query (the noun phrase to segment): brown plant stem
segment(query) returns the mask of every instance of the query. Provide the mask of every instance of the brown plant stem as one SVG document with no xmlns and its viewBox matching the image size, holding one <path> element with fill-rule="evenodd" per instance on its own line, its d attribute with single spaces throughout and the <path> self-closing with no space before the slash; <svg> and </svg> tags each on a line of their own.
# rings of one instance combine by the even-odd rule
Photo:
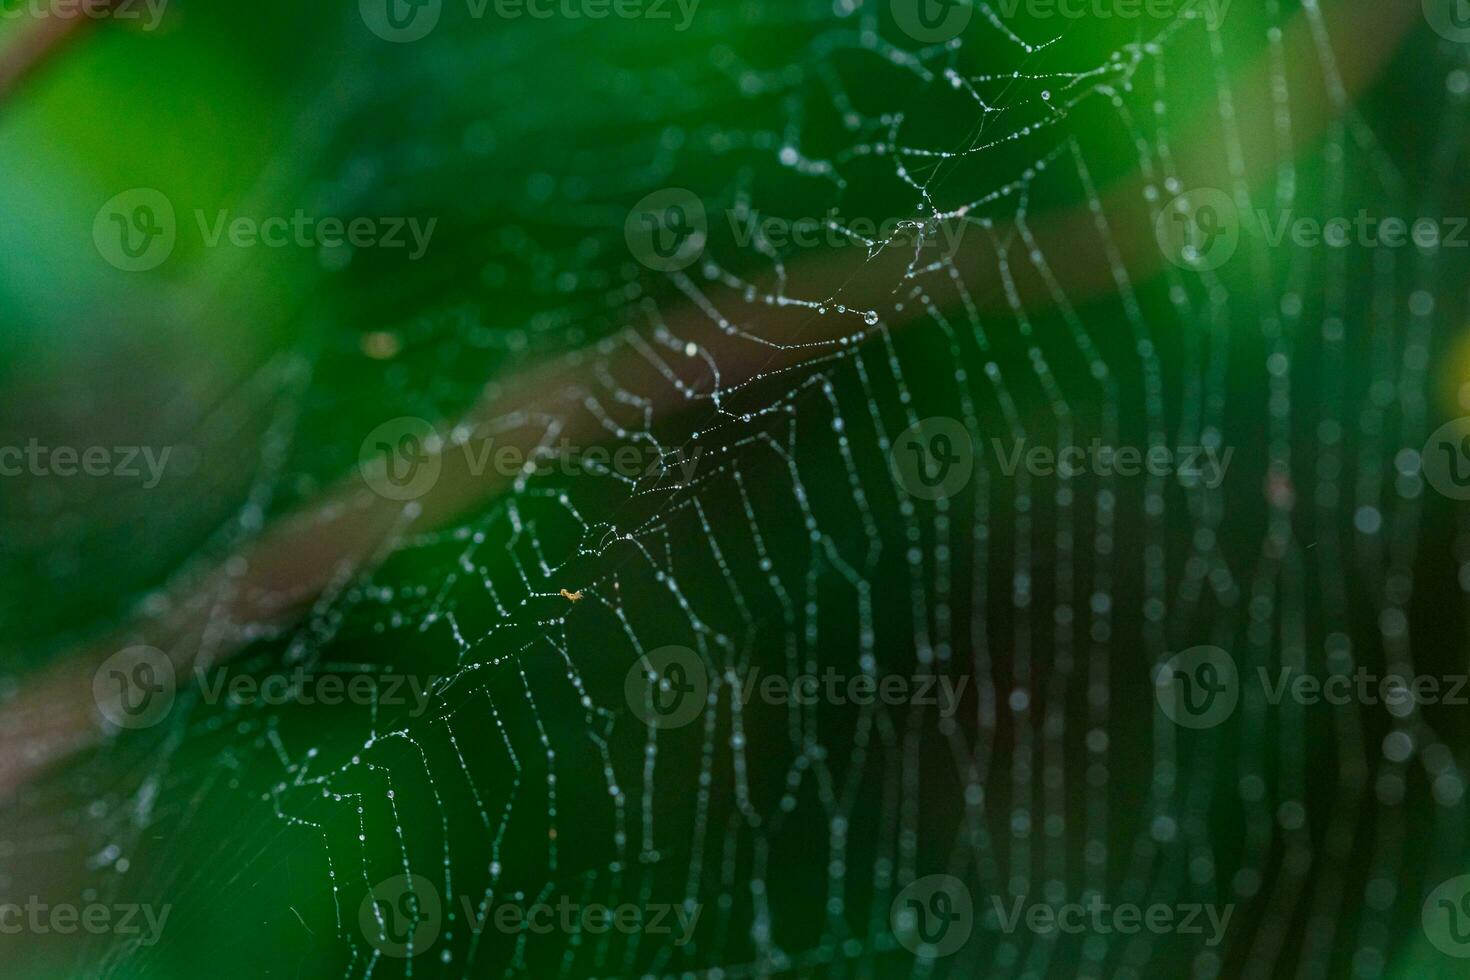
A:
<svg viewBox="0 0 1470 980">
<path fill-rule="evenodd" d="M 22 28 L 20 37 L 0 51 L 0 105 L 4 104 L 24 83 L 32 78 L 45 64 L 54 59 L 73 41 L 79 38 L 90 26 L 92 19 L 78 11 L 68 15 L 56 14 L 38 18 L 35 23 Z M 112 0 L 107 0 L 106 6 L 112 6 Z"/>
<path fill-rule="evenodd" d="M 169 613 L 64 659 L 31 680 L 0 715 L 0 796 L 100 740 L 90 678 L 110 652 L 139 642 L 165 649 L 182 677 L 196 662 L 219 663 L 249 641 L 239 624 L 289 625 L 313 604 L 328 601 L 345 583 L 375 566 L 406 531 L 440 527 L 505 490 L 511 478 L 472 472 L 466 453 L 440 449 L 442 473 L 432 490 L 410 505 L 377 497 L 354 473 L 317 503 L 278 522 L 219 567 L 197 578 L 174 597 Z M 1174 139 L 1176 172 L 1186 187 L 1259 185 L 1274 172 L 1277 151 L 1297 152 L 1319 140 L 1328 125 L 1377 76 L 1417 17 L 1419 5 L 1405 0 L 1345 0 L 1323 14 L 1340 72 L 1340 88 L 1323 69 L 1313 24 L 1300 12 L 1284 33 L 1283 44 L 1294 146 L 1277 147 L 1273 118 L 1273 71 L 1267 54 L 1230 83 L 1242 160 L 1233 169 L 1217 117 L 1203 114 Z M 646 391 L 654 418 L 665 418 L 689 407 L 712 380 L 702 357 L 668 363 L 680 382 L 674 385 L 632 344 L 607 359 L 591 351 L 576 352 L 504 384 L 492 386 L 460 426 L 479 432 L 494 423 L 498 445 L 531 451 L 555 419 L 562 435 L 584 445 L 606 438 L 603 421 L 586 406 L 586 396 L 611 382 L 625 390 Z M 1066 263 L 1052 271 L 1069 299 L 1079 303 L 1116 293 L 1115 265 L 1102 248 L 1078 248 L 1076 243 L 1099 241 L 1101 221 L 1117 258 L 1137 281 L 1157 275 L 1165 261 L 1155 241 L 1143 174 L 1133 174 L 1103 191 L 1100 212 L 1083 206 L 1033 219 L 1029 229 L 1042 253 L 1066 255 Z M 762 318 L 761 330 L 803 346 L 778 349 L 723 332 L 693 303 L 684 306 L 667 325 L 676 336 L 694 338 L 720 367 L 721 384 L 728 390 L 760 375 L 797 366 L 854 330 L 851 316 L 814 317 L 806 308 L 774 309 Z M 1028 310 L 1053 306 L 1053 292 L 1011 226 L 988 236 L 969 236 L 955 263 L 986 278 L 974 290 L 988 309 L 1009 313 L 1000 288 L 996 248 L 1005 248 L 1017 298 Z M 879 306 L 908 259 L 894 251 L 871 263 L 829 254 L 808 261 L 797 270 L 813 295 L 841 295 L 847 307 Z M 889 327 L 911 326 L 923 311 L 912 303 Z M 598 360 L 603 379 L 589 369 Z"/>
</svg>

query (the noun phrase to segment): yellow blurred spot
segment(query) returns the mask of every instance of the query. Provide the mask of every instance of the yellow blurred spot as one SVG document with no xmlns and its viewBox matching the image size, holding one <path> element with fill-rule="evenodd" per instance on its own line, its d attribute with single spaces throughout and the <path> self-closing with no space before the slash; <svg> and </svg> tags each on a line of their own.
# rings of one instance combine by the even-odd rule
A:
<svg viewBox="0 0 1470 980">
<path fill-rule="evenodd" d="M 1470 329 L 1465 329 L 1451 344 L 1437 385 L 1441 402 L 1447 412 L 1453 416 L 1470 414 Z"/>
<path fill-rule="evenodd" d="M 375 331 L 364 335 L 361 342 L 363 353 L 372 359 L 385 360 L 395 357 L 401 350 L 401 344 L 398 338 L 394 333 L 386 331 Z"/>
</svg>

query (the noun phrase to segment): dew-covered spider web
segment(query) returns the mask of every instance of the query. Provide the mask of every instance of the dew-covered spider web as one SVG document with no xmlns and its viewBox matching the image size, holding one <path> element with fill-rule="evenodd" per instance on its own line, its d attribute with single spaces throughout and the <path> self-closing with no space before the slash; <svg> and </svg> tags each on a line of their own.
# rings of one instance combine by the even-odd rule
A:
<svg viewBox="0 0 1470 980">
<path fill-rule="evenodd" d="M 16 958 L 24 976 L 1353 977 L 1456 976 L 1419 924 L 1428 891 L 1466 869 L 1465 710 L 1269 699 L 1257 672 L 1463 673 L 1470 524 L 1420 476 L 1424 439 L 1462 404 L 1464 256 L 1450 249 L 1271 246 L 1250 230 L 1218 269 L 1171 262 L 1152 232 L 1170 200 L 1205 183 L 1270 214 L 1448 216 L 1463 208 L 1467 57 L 1411 12 L 1402 44 L 1342 24 L 1369 4 L 1277 2 L 1179 6 L 1172 17 L 1073 19 L 982 3 L 954 41 L 924 43 L 904 33 L 887 4 L 706 1 L 690 21 L 472 18 L 451 3 L 431 36 L 408 45 L 379 42 L 351 16 L 333 80 L 313 93 L 290 156 L 323 212 L 439 216 L 434 246 L 419 263 L 364 252 L 321 275 L 279 349 L 198 431 L 203 471 L 228 464 L 245 484 L 199 482 L 197 511 L 228 513 L 167 584 L 128 597 L 143 634 L 203 567 L 243 568 L 266 529 L 355 479 L 362 440 L 381 422 L 408 416 L 452 424 L 514 379 L 552 364 L 548 401 L 494 422 L 540 441 L 632 447 L 656 464 L 633 476 L 606 467 L 510 479 L 436 523 L 410 500 L 382 563 L 340 574 L 285 622 L 209 621 L 198 656 L 253 677 L 293 671 L 411 675 L 426 687 L 425 705 L 243 704 L 211 699 L 186 679 L 162 723 L 118 735 L 15 795 L 0 840 L 7 893 L 61 881 L 75 900 L 172 906 L 159 942 L 94 935 Z M 1155 696 L 1158 665 L 1200 644 L 1227 650 L 1242 677 L 1238 707 L 1210 729 L 1174 725 Z M 1006 928 L 1011 908 L 1094 901 L 1232 910 L 1223 931 Z M 673 187 L 701 202 L 709 228 L 698 259 L 680 270 L 653 270 L 628 251 L 627 219 L 646 196 Z M 741 694 L 749 680 L 828 673 L 957 685 L 956 711 L 931 703 L 776 702 Z M 1232 452 L 1220 480 L 1173 472 L 1032 471 L 1009 452 L 1094 445 Z M 699 716 L 678 728 L 650 725 L 625 693 L 628 671 L 667 646 L 692 650 L 710 683 Z M 959 880 L 974 903 L 974 927 L 957 951 L 913 953 L 890 913 L 903 889 L 933 874 Z M 935 417 L 958 422 L 975 446 L 971 478 L 953 495 L 929 500 L 896 477 L 899 434 Z M 501 930 L 474 917 L 561 900 L 681 910 L 689 930 Z M 103 573 L 83 555 L 38 574 L 57 595 Z M 374 888 L 404 876 L 433 895 L 375 907 Z M 804 218 L 817 244 L 768 241 L 767 230 Z M 433 935 L 361 913 L 414 916 L 437 902 Z"/>
</svg>

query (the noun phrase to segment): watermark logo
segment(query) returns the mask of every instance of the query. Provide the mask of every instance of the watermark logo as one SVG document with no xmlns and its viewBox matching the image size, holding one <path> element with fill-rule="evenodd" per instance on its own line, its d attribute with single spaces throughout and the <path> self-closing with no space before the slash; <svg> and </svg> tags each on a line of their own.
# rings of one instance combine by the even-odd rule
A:
<svg viewBox="0 0 1470 980">
<path fill-rule="evenodd" d="M 127 937 L 143 947 L 152 947 L 158 942 L 172 910 L 173 905 L 91 903 L 83 905 L 71 903 L 47 903 L 33 895 L 22 905 L 14 902 L 0 903 L 0 935 L 88 934 Z"/>
<path fill-rule="evenodd" d="M 919 706 L 936 708 L 941 717 L 954 717 L 969 682 L 969 676 L 955 677 L 928 672 L 911 675 L 894 674 L 844 673 L 831 666 L 820 672 L 763 675 L 759 667 L 752 668 L 739 678 L 729 675 L 732 696 L 742 705 L 757 703 L 782 706 L 828 704 L 836 706 L 856 705 Z M 634 712 L 647 723 L 660 728 L 680 727 L 692 721 L 706 705 L 711 680 L 703 663 L 691 649 L 672 645 L 648 655 L 649 665 L 635 662 L 625 679 L 625 695 Z"/>
<path fill-rule="evenodd" d="M 492 6 L 497 19 L 515 20 L 527 17 L 537 20 L 563 19 L 570 20 L 604 20 L 610 17 L 627 20 L 671 21 L 677 12 L 679 19 L 673 29 L 677 32 L 686 31 L 693 22 L 700 0 L 467 0 L 470 16 L 478 20 L 484 16 L 487 8 Z"/>
<path fill-rule="evenodd" d="M 941 717 L 953 718 L 970 679 L 963 675 L 957 677 L 928 673 L 907 676 L 900 674 L 873 675 L 868 673 L 846 674 L 829 666 L 821 673 L 804 673 L 791 677 L 779 674 L 762 675 L 758 667 L 750 670 L 743 679 L 738 692 L 742 705 L 758 702 L 774 705 L 796 705 L 807 706 L 822 703 L 836 706 L 882 704 L 890 706 L 911 705 L 936 708 Z"/>
<path fill-rule="evenodd" d="M 0 446 L 0 477 L 16 477 L 26 474 L 36 477 L 71 477 L 83 474 L 93 477 L 109 476 L 126 479 L 141 479 L 143 489 L 154 489 L 160 482 L 174 447 L 128 446 L 46 446 L 33 437 L 25 446 Z"/>
<path fill-rule="evenodd" d="M 406 250 L 409 262 L 422 259 L 430 244 L 439 219 L 395 216 L 371 217 L 315 216 L 298 207 L 293 213 L 264 216 L 238 215 L 227 209 L 219 209 L 212 215 L 197 207 L 192 214 L 202 247 L 213 249 L 223 245 L 244 249 L 258 248 L 281 249 L 292 247 L 322 250 L 324 260 L 331 255 L 339 266 L 346 261 L 339 250 L 349 247 L 356 249 Z M 136 188 L 111 198 L 99 211 L 94 220 L 93 234 L 95 247 L 106 261 L 123 271 L 140 272 L 156 268 L 170 257 L 181 233 L 173 205 L 165 195 L 152 188 Z"/>
<path fill-rule="evenodd" d="M 541 478 L 556 474 L 569 477 L 592 475 L 617 478 L 632 483 L 660 478 L 673 471 L 686 483 L 691 481 L 704 451 L 703 447 L 665 449 L 650 441 L 623 444 L 615 448 L 602 445 L 577 446 L 565 436 L 555 446 L 544 442 L 528 449 L 511 442 L 497 446 L 494 436 L 473 434 L 452 437 L 448 449 L 430 422 L 418 417 L 398 417 L 380 425 L 367 435 L 359 449 L 359 471 L 371 490 L 386 498 L 400 501 L 416 499 L 432 490 L 441 474 L 447 452 L 462 452 L 464 469 L 474 479 L 492 472 L 506 478 Z"/>
<path fill-rule="evenodd" d="M 689 29 L 701 0 L 465 0 L 466 13 L 474 21 L 483 20 L 489 12 L 497 19 L 511 21 L 526 18 L 543 21 L 554 19 L 600 21 L 613 17 L 626 20 L 675 21 L 674 30 L 680 33 Z M 443 11 L 443 0 L 359 0 L 360 13 L 369 30 L 381 39 L 396 43 L 406 43 L 423 39 L 436 28 Z"/>
<path fill-rule="evenodd" d="M 667 938 L 673 946 L 682 947 L 691 942 L 704 907 L 698 903 L 623 903 L 611 906 L 600 903 L 583 903 L 563 894 L 554 901 L 543 900 L 530 903 L 500 902 L 492 908 L 486 903 L 476 910 L 469 895 L 461 894 L 463 917 L 473 935 L 481 935 L 488 926 L 507 935 L 530 933 L 545 935 L 551 933 L 604 935 L 612 929 L 627 936 L 639 933 Z"/>
<path fill-rule="evenodd" d="M 165 14 L 169 0 L 7 0 L 0 7 L 0 19 L 15 19 L 28 16 L 34 19 L 83 17 L 92 20 L 114 20 L 125 23 L 144 21 L 137 27 L 146 33 L 156 30 Z"/>
<path fill-rule="evenodd" d="M 1163 477 L 1175 475 L 1183 485 L 1216 489 L 1223 483 L 1234 452 L 1234 447 L 1225 447 L 1222 451 L 1213 445 L 1171 447 L 1159 444 L 1146 447 L 1105 445 L 1095 437 L 1088 446 L 1074 444 L 1054 448 L 1043 445 L 1027 447 L 1025 439 L 1012 439 L 1009 450 L 1000 438 L 991 438 L 991 447 L 1002 475 L 1012 477 L 1020 467 L 1034 476 L 1047 477 L 1059 474 L 1065 477 L 1075 477 L 1088 473 L 1100 476 L 1136 476 L 1142 473 Z"/>
<path fill-rule="evenodd" d="M 101 664 L 93 677 L 92 685 L 94 700 L 102 716 L 115 727 L 121 729 L 141 729 L 153 726 L 164 718 L 172 706 L 176 691 L 176 674 L 172 661 L 162 650 L 146 645 L 137 645 L 115 652 Z"/>
<path fill-rule="evenodd" d="M 1183 269 L 1198 272 L 1216 269 L 1228 262 L 1238 248 L 1240 236 L 1240 222 L 1236 205 L 1229 195 L 1217 188 L 1196 188 L 1174 198 L 1161 212 L 1156 221 L 1155 232 L 1159 247 L 1169 261 Z"/>
<path fill-rule="evenodd" d="M 1428 896 L 1421 909 L 1421 924 L 1428 939 L 1437 949 L 1449 956 L 1457 958 L 1470 958 L 1470 873 L 1451 878 L 1437 886 Z"/>
<path fill-rule="evenodd" d="M 316 217 L 298 207 L 291 215 L 273 215 L 262 218 L 248 215 L 233 215 L 229 209 L 218 209 L 212 218 L 202 209 L 195 209 L 194 216 L 203 246 L 216 249 L 222 242 L 243 249 L 262 247 L 274 249 L 289 248 L 336 250 L 350 246 L 356 249 L 407 249 L 408 261 L 418 261 L 426 254 L 439 219 L 435 217 L 426 218 L 394 216 L 375 217 L 359 216 L 348 219 L 334 216 Z"/>
<path fill-rule="evenodd" d="M 837 207 L 831 207 L 821 218 L 809 217 L 787 218 L 764 214 L 757 210 L 727 209 L 726 217 L 735 245 L 746 249 L 759 242 L 779 251 L 791 248 L 813 248 L 834 249 L 858 245 L 875 254 L 880 248 L 903 247 L 918 251 L 938 249 L 946 259 L 956 256 L 968 224 L 962 220 L 920 220 L 892 217 L 879 221 L 863 216 L 845 218 Z"/>
<path fill-rule="evenodd" d="M 1227 16 L 1233 0 L 1191 0 L 1185 7 L 1184 16 L 1197 16 L 1197 11 L 1202 10 L 1207 29 L 1211 31 L 1218 31 Z"/>
<path fill-rule="evenodd" d="M 1341 668 L 1324 676 L 1295 672 L 1293 668 L 1283 666 L 1277 670 L 1274 680 L 1266 667 L 1257 667 L 1257 679 L 1268 704 L 1277 705 L 1289 698 L 1292 702 L 1308 706 L 1323 704 L 1339 706 L 1355 703 L 1372 706 L 1382 705 L 1396 717 L 1407 717 L 1418 706 L 1437 704 L 1456 706 L 1470 705 L 1466 692 L 1470 685 L 1470 674 L 1435 675 L 1391 673 L 1380 675 L 1358 665 L 1351 675 Z"/>
<path fill-rule="evenodd" d="M 960 36 L 970 23 L 975 9 L 971 0 L 890 0 L 890 6 L 895 22 L 904 33 L 918 42 L 926 44 L 947 43 Z"/>
<path fill-rule="evenodd" d="M 407 43 L 423 39 L 436 27 L 442 14 L 443 0 L 359 0 L 359 8 L 362 19 L 370 31 L 383 40 L 395 43 Z"/>
<path fill-rule="evenodd" d="M 1423 475 L 1433 488 L 1448 498 L 1458 500 L 1470 500 L 1470 415 L 1447 422 L 1435 430 L 1426 442 L 1421 457 Z"/>
<path fill-rule="evenodd" d="M 1470 42 L 1470 3 L 1465 0 L 1422 0 L 1425 18 L 1434 31 L 1450 41 L 1458 43 Z"/>
<path fill-rule="evenodd" d="M 225 669 L 196 665 L 190 676 L 195 683 L 200 703 L 214 705 L 281 707 L 287 705 L 330 708 L 348 705 L 380 708 L 407 708 L 408 718 L 422 717 L 428 710 L 434 690 L 443 677 L 376 671 L 359 667 L 345 673 L 299 666 L 258 676 L 246 673 L 232 675 Z M 93 696 L 101 715 L 117 729 L 142 729 L 158 724 L 173 708 L 180 678 L 170 658 L 159 649 L 141 644 L 118 652 L 104 661 L 93 677 Z"/>
<path fill-rule="evenodd" d="M 533 901 L 480 902 L 478 908 L 469 894 L 461 894 L 459 914 L 472 936 L 479 936 L 489 928 L 504 935 L 548 934 L 553 933 L 602 935 L 614 930 L 625 935 L 640 933 L 668 938 L 675 947 L 691 943 L 703 908 L 698 902 L 602 905 L 582 902 L 567 895 Z M 359 908 L 359 927 L 370 944 L 384 955 L 398 960 L 420 956 L 437 942 L 446 918 L 442 898 L 432 882 L 418 874 L 400 874 L 378 883 L 364 899 Z"/>
<path fill-rule="evenodd" d="M 1239 676 L 1234 660 L 1222 648 L 1202 644 L 1180 652 L 1158 667 L 1155 674 L 1155 692 L 1160 708 L 1169 719 L 1181 727 L 1192 729 L 1207 729 L 1224 722 L 1235 710 L 1240 694 Z"/>
<path fill-rule="evenodd" d="M 370 432 L 361 445 L 359 453 L 359 470 L 364 480 L 373 491 L 390 500 L 403 501 L 415 499 L 429 492 L 438 481 L 442 468 L 441 441 L 433 426 L 423 418 L 404 416 L 383 423 Z"/>
<path fill-rule="evenodd" d="M 1172 447 L 1160 444 L 1145 446 L 1105 444 L 1097 437 L 1087 444 L 1029 445 L 1025 438 L 1006 439 L 991 438 L 988 445 L 1000 474 L 1010 478 L 1020 471 L 1042 478 L 1057 476 L 1072 478 L 1088 474 L 1102 477 L 1175 476 L 1184 486 L 1216 489 L 1224 483 L 1235 449 L 1209 444 Z M 908 428 L 893 444 L 889 457 L 896 480 L 913 496 L 929 500 L 952 496 L 967 485 L 982 447 L 974 443 L 964 425 L 951 417 L 933 417 Z"/>
<path fill-rule="evenodd" d="M 1268 248 L 1396 249 L 1414 247 L 1428 254 L 1440 249 L 1470 248 L 1470 217 L 1378 215 L 1362 207 L 1354 214 L 1339 214 L 1316 217 L 1299 213 L 1293 209 L 1240 211 L 1225 192 L 1204 187 L 1179 196 L 1161 213 L 1155 227 L 1159 246 L 1171 263 L 1192 271 L 1216 270 L 1234 256 L 1244 231 Z"/>
<path fill-rule="evenodd" d="M 177 222 L 172 204 L 162 192 L 151 188 L 133 188 L 115 196 L 105 203 L 94 218 L 93 233 L 94 243 L 100 255 L 110 264 L 123 271 L 134 272 L 148 271 L 160 265 L 171 255 L 177 241 Z"/>
<path fill-rule="evenodd" d="M 1338 249 L 1354 246 L 1367 249 L 1416 247 L 1426 253 L 1445 248 L 1456 249 L 1470 247 L 1466 232 L 1470 218 L 1453 216 L 1435 217 L 1421 216 L 1411 220 L 1397 215 L 1380 216 L 1362 208 L 1353 216 L 1342 214 L 1321 219 L 1296 213 L 1294 209 L 1285 209 L 1274 215 L 1263 208 L 1252 212 L 1253 224 L 1251 230 L 1262 238 L 1269 247 L 1278 248 L 1286 244 L 1301 248 L 1329 247 Z"/>
<path fill-rule="evenodd" d="M 667 272 L 679 271 L 693 264 L 702 255 L 708 236 L 708 217 L 702 200 L 691 191 L 681 188 L 666 188 L 648 194 L 636 204 L 625 221 L 625 239 L 632 256 L 645 266 L 656 271 Z"/>
<path fill-rule="evenodd" d="M 438 674 L 424 678 L 414 674 L 381 673 L 364 670 L 346 674 L 330 671 L 309 671 L 302 665 L 288 672 L 277 672 L 258 677 L 247 674 L 230 675 L 223 667 L 210 672 L 201 666 L 195 668 L 194 675 L 203 703 L 213 705 L 227 702 L 236 706 L 278 706 L 291 705 L 333 707 L 345 705 L 370 706 L 376 708 L 408 708 L 407 717 L 421 718 L 428 709 L 432 691 L 442 678 Z"/>
<path fill-rule="evenodd" d="M 1008 911 L 999 895 L 992 897 L 992 913 L 1003 933 L 1010 934 L 1023 924 L 1028 931 L 1041 935 L 1060 933 L 1075 935 L 1135 934 L 1143 930 L 1152 934 L 1204 935 L 1204 946 L 1215 947 L 1223 941 L 1235 908 L 1234 903 L 1221 906 L 1204 903 L 1153 903 L 1145 906 L 1134 903 L 1107 903 L 1099 893 L 1092 893 L 1086 901 L 1062 903 L 1028 903 L 1025 895 L 1017 896 Z"/>
<path fill-rule="evenodd" d="M 921 421 L 909 427 L 895 441 L 890 451 L 890 464 L 898 484 L 912 496 L 928 500 L 947 498 L 961 491 L 969 482 L 973 473 L 975 450 L 969 431 L 960 421 L 950 417 L 936 416 Z"/>
<path fill-rule="evenodd" d="M 438 937 L 442 923 L 442 901 L 433 884 L 421 875 L 403 874 L 391 877 L 377 884 L 363 900 L 359 909 L 359 924 L 368 942 L 385 956 L 398 959 L 407 959 L 418 955 L 430 948 Z"/>
<path fill-rule="evenodd" d="M 1085 19 L 1130 21 L 1147 19 L 1165 22 L 1202 16 L 1209 30 L 1218 30 L 1234 0 L 1129 0 L 999 0 L 998 9 L 1004 19 L 1013 21 L 1022 10 L 1029 19 L 1044 20 L 1056 18 L 1076 21 Z"/>
<path fill-rule="evenodd" d="M 946 874 L 936 874 L 917 879 L 899 892 L 891 905 L 890 920 L 894 936 L 903 948 L 917 956 L 934 959 L 950 955 L 965 945 L 974 927 L 974 910 L 973 899 L 967 887 L 956 877 Z"/>
<path fill-rule="evenodd" d="M 625 697 L 634 714 L 648 726 L 660 729 L 679 728 L 694 720 L 705 706 L 709 687 L 708 673 L 697 653 L 687 647 L 671 645 L 653 650 L 638 660 L 626 674 L 624 688 Z"/>
</svg>

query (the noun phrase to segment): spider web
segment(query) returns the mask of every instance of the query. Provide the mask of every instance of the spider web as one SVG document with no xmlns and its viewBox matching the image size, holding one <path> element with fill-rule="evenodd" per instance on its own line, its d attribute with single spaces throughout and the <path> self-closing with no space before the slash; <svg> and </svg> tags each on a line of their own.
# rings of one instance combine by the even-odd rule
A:
<svg viewBox="0 0 1470 980">
<path fill-rule="evenodd" d="M 957 42 L 917 45 L 871 4 L 710 4 L 682 35 L 641 22 L 446 23 L 420 44 L 367 46 L 302 124 L 325 143 L 315 191 L 332 204 L 447 217 L 431 255 L 410 270 L 362 255 L 299 318 L 298 340 L 262 370 L 227 413 L 268 416 L 248 494 L 201 555 L 219 559 L 353 469 L 365 432 L 393 417 L 457 418 L 495 381 L 580 349 L 578 404 L 616 445 L 652 446 L 665 465 L 638 479 L 611 472 L 523 479 L 442 529 L 410 525 L 384 564 L 329 591 L 296 625 L 214 624 L 251 642 L 230 670 L 263 676 L 289 668 L 410 674 L 430 684 L 429 710 L 209 704 L 187 686 L 163 724 L 118 738 L 17 800 L 1 845 L 17 867 L 43 861 L 89 899 L 173 906 L 159 944 L 90 936 L 34 975 L 564 976 L 1429 976 L 1443 964 L 1417 933 L 1423 894 L 1462 868 L 1466 820 L 1457 750 L 1466 723 L 1442 707 L 1395 717 L 1380 706 L 1270 704 L 1248 683 L 1234 717 L 1206 733 L 1174 728 L 1155 707 L 1154 669 L 1182 648 L 1210 643 L 1230 652 L 1241 671 L 1354 663 L 1411 674 L 1463 670 L 1461 614 L 1470 542 L 1464 517 L 1425 488 L 1415 455 L 1446 406 L 1435 367 L 1448 353 L 1465 271 L 1448 251 L 1324 249 L 1268 253 L 1247 237 L 1232 264 L 1200 273 L 1136 259 L 1101 218 L 1046 248 L 1032 227 L 1062 208 L 1101 216 L 1107 186 L 1141 174 L 1148 216 L 1186 189 L 1174 166 L 1188 118 L 1201 113 L 1231 147 L 1231 77 L 1258 55 L 1279 87 L 1275 132 L 1293 134 L 1284 28 L 1299 17 L 1318 32 L 1315 72 L 1339 71 L 1322 11 L 1267 2 L 1210 31 L 1202 15 L 1097 25 L 978 11 Z M 1281 156 L 1256 202 L 1307 213 L 1441 214 L 1459 198 L 1464 52 L 1422 31 L 1385 86 L 1332 122 L 1304 156 Z M 1076 902 L 1096 893 L 1111 902 L 1234 905 L 1223 943 L 1170 933 L 1041 934 L 998 927 L 991 901 Z M 1233 466 L 1217 488 L 1162 475 L 1005 473 L 991 443 L 1234 447 Z M 831 669 L 851 675 L 968 679 L 953 718 L 928 705 L 766 704 L 736 696 L 753 671 L 789 677 Z M 691 942 L 637 932 L 476 930 L 466 913 L 560 900 L 700 910 Z M 668 186 L 692 191 L 711 215 L 708 244 L 693 267 L 658 275 L 629 259 L 622 228 L 634 201 Z M 973 936 L 951 956 L 914 956 L 896 938 L 889 907 L 905 886 L 934 873 L 963 881 L 978 909 Z M 932 416 L 959 419 L 978 447 L 970 483 L 950 499 L 919 500 L 893 479 L 896 435 Z M 670 644 L 693 650 L 710 676 L 709 702 L 692 725 L 648 726 L 623 694 L 629 668 Z M 405 874 L 430 885 L 444 913 L 430 948 L 407 960 L 385 954 L 359 913 L 376 884 Z M 737 236 L 752 213 L 833 221 L 852 262 Z M 943 224 L 986 246 L 986 262 L 915 245 Z M 1069 268 L 1100 261 L 1113 288 L 1073 295 Z M 911 222 L 890 242 L 859 233 L 855 217 Z M 366 358 L 364 336 L 388 334 L 395 352 Z M 1021 297 L 1028 276 L 1051 298 L 1039 311 Z M 554 442 L 563 420 L 531 417 Z"/>
</svg>

